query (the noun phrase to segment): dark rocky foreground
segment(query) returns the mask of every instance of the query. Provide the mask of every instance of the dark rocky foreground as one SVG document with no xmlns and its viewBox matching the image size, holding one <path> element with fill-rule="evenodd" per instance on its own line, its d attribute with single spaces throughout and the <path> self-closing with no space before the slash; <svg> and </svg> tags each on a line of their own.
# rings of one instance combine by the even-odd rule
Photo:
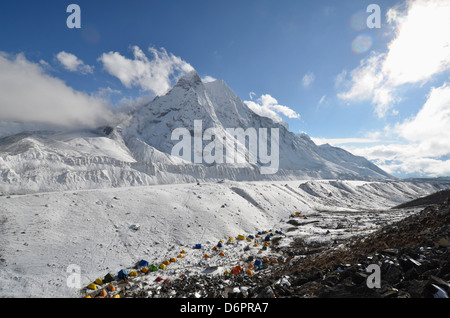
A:
<svg viewBox="0 0 450 318">
<path fill-rule="evenodd" d="M 307 246 L 302 240 L 288 247 L 278 247 L 274 241 L 271 248 L 279 254 L 282 262 L 276 265 L 263 263 L 264 268 L 251 275 L 208 275 L 188 276 L 170 281 L 162 282 L 156 286 L 145 286 L 128 282 L 121 292 L 121 297 L 142 298 L 146 297 L 171 298 L 447 298 L 450 293 L 450 204 L 440 204 L 427 207 L 423 210 L 396 223 L 391 224 L 365 237 L 353 237 L 343 244 L 332 246 L 316 244 Z M 369 288 L 367 282 L 375 282 L 373 272 L 365 270 L 372 264 L 378 265 L 380 285 Z"/>
</svg>

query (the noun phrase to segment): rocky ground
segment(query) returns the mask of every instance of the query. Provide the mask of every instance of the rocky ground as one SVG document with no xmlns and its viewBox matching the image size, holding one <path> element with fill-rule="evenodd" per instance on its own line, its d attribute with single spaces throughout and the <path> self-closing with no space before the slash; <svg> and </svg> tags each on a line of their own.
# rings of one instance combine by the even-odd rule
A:
<svg viewBox="0 0 450 318">
<path fill-rule="evenodd" d="M 384 227 L 366 236 L 353 237 L 342 243 L 331 244 L 306 243 L 299 240 L 289 246 L 278 245 L 276 240 L 281 240 L 282 236 L 272 239 L 270 249 L 278 256 L 278 263 L 264 262 L 249 275 L 244 272 L 237 275 L 232 274 L 183 276 L 177 279 L 162 280 L 157 284 L 148 284 L 144 281 L 129 277 L 127 281 L 112 281 L 116 291 L 105 296 L 141 298 L 311 298 L 447 298 L 450 293 L 450 205 L 447 203 L 428 206 L 418 213 Z M 367 281 L 374 282 L 372 272 L 365 270 L 374 263 L 380 270 L 381 285 L 368 288 Z M 101 290 L 89 293 L 91 297 L 99 297 Z M 288 220 L 293 227 L 301 225 L 294 220 Z M 255 260 L 249 257 L 248 265 Z M 87 293 L 85 289 L 83 296 Z"/>
</svg>

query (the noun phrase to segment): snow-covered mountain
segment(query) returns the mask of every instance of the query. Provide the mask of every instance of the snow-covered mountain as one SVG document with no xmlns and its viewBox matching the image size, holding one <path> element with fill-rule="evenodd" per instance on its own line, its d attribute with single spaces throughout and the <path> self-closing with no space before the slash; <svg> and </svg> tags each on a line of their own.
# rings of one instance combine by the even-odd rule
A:
<svg viewBox="0 0 450 318">
<path fill-rule="evenodd" d="M 45 131 L 24 132 L 0 138 L 0 193 L 19 193 L 101 188 L 228 179 L 238 181 L 312 179 L 335 179 L 384 180 L 392 177 L 364 158 L 355 156 L 342 149 L 329 146 L 317 146 L 308 136 L 293 134 L 284 126 L 253 113 L 222 80 L 207 83 L 203 83 L 197 73 L 193 71 L 182 77 L 168 93 L 133 111 L 118 126 L 67 132 Z M 183 158 L 171 154 L 182 139 L 171 136 L 178 128 L 189 133 L 183 137 L 194 140 L 196 136 L 205 138 L 200 145 L 191 141 L 190 160 L 185 157 L 187 148 L 183 148 Z M 262 144 L 267 146 L 267 156 L 279 148 L 279 160 L 274 174 L 261 174 L 268 161 L 262 162 L 260 154 Z M 252 140 L 238 141 L 229 130 L 258 133 L 258 152 L 249 151 Z M 205 157 L 214 158 L 223 147 L 223 160 L 207 161 Z M 279 138 L 275 144 L 271 138 L 278 128 Z M 227 152 L 236 143 L 236 154 Z M 207 138 L 207 130 L 215 132 Z M 267 134 L 262 134 L 260 129 L 266 129 Z"/>
</svg>

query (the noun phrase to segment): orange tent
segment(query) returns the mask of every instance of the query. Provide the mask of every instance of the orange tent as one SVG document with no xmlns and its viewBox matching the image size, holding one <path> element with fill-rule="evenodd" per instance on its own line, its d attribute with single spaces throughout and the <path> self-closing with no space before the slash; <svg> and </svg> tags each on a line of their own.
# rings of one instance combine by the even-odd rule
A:
<svg viewBox="0 0 450 318">
<path fill-rule="evenodd" d="M 234 272 L 232 273 L 236 275 L 238 274 L 242 271 L 242 267 L 239 265 L 235 267 L 234 267 L 232 272 Z"/>
<path fill-rule="evenodd" d="M 98 296 L 98 298 L 105 298 L 107 295 L 107 293 L 105 289 L 103 289 Z"/>
</svg>

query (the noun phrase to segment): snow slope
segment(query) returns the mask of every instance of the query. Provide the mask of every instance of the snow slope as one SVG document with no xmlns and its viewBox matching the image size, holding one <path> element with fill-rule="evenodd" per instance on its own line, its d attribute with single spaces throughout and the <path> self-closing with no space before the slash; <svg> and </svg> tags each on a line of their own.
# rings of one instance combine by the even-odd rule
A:
<svg viewBox="0 0 450 318">
<path fill-rule="evenodd" d="M 229 181 L 210 183 L 165 185 L 142 187 L 125 187 L 113 189 L 58 192 L 20 195 L 0 196 L 0 297 L 78 297 L 78 289 L 67 287 L 68 267 L 74 264 L 81 269 L 81 281 L 84 286 L 109 272 L 116 274 L 121 268 L 130 268 L 141 258 L 158 264 L 169 257 L 175 257 L 183 249 L 188 250 L 188 256 L 175 267 L 182 271 L 188 267 L 192 271 L 203 272 L 208 265 L 202 258 L 204 251 L 195 251 L 191 248 L 198 243 L 211 247 L 219 241 L 242 234 L 253 234 L 264 229 L 286 229 L 286 221 L 293 212 L 300 211 L 319 222 L 302 227 L 298 232 L 289 232 L 288 238 L 301 237 L 308 240 L 326 240 L 351 234 L 343 231 L 341 226 L 350 222 L 355 225 L 355 231 L 370 231 L 378 224 L 396 220 L 405 214 L 400 211 L 385 211 L 390 207 L 449 186 L 445 183 L 381 182 L 325 180 L 307 181 L 280 182 L 239 182 Z M 228 253 L 239 259 L 243 246 L 237 245 Z M 227 259 L 232 265 L 237 259 Z M 164 275 L 177 274 L 169 270 Z"/>
</svg>

